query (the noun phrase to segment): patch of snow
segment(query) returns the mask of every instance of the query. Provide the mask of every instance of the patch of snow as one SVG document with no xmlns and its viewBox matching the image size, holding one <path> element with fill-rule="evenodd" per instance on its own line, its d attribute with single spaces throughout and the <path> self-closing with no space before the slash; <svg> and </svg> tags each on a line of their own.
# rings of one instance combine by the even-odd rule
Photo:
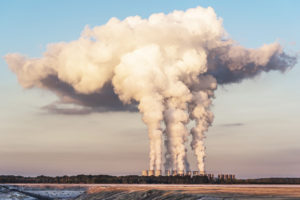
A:
<svg viewBox="0 0 300 200">
<path fill-rule="evenodd" d="M 36 198 L 30 197 L 25 195 L 18 192 L 14 192 L 2 193 L 0 191 L 0 199 L 3 200 L 37 200 Z"/>
<path fill-rule="evenodd" d="M 61 190 L 51 189 L 47 189 L 33 190 L 29 189 L 27 190 L 23 190 L 21 191 L 25 191 L 29 193 L 34 194 L 45 197 L 53 198 L 58 199 L 69 199 L 77 197 L 84 193 L 84 191 L 76 190 Z"/>
</svg>

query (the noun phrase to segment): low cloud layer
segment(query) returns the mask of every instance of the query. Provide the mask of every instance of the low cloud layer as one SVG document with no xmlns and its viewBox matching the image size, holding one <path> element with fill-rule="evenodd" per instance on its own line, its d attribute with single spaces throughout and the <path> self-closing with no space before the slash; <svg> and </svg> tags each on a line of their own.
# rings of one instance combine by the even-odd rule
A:
<svg viewBox="0 0 300 200">
<path fill-rule="evenodd" d="M 219 126 L 224 127 L 231 127 L 242 126 L 246 125 L 243 123 L 225 123 L 227 124 L 222 124 Z"/>
</svg>

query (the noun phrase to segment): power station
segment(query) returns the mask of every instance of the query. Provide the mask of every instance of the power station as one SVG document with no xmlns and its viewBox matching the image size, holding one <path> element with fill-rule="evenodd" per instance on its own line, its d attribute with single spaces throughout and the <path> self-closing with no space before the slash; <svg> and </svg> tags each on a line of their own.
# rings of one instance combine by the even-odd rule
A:
<svg viewBox="0 0 300 200">
<path fill-rule="evenodd" d="M 164 176 L 187 176 L 191 177 L 200 176 L 205 176 L 209 179 L 211 180 L 215 179 L 214 174 L 210 173 L 206 173 L 203 171 L 188 171 L 178 170 L 180 171 L 174 170 L 165 170 L 165 172 Z M 163 176 L 161 170 L 143 170 L 142 172 L 142 176 Z M 235 175 L 233 174 L 218 174 L 218 175 L 216 179 L 225 181 L 228 180 L 235 180 Z"/>
</svg>

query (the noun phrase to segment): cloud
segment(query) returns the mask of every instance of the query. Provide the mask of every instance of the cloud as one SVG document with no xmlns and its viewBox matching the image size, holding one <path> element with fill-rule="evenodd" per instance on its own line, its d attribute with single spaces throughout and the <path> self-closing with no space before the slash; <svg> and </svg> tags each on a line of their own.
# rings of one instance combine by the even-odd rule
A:
<svg viewBox="0 0 300 200">
<path fill-rule="evenodd" d="M 226 124 L 221 124 L 218 126 L 225 127 L 234 127 L 241 126 L 245 126 L 245 124 L 243 123 L 224 123 Z"/>
<path fill-rule="evenodd" d="M 72 115 L 86 115 L 91 113 L 94 112 L 91 108 L 86 107 L 76 108 L 66 108 L 60 107 L 55 103 L 53 103 L 42 107 L 42 109 L 47 111 L 49 113 L 55 114 Z"/>
<path fill-rule="evenodd" d="M 203 84 L 202 79 L 210 76 L 220 85 L 240 82 L 245 79 L 252 78 L 261 73 L 275 70 L 283 72 L 294 66 L 297 61 L 297 56 L 286 54 L 278 43 L 266 44 L 257 49 L 247 49 L 228 37 L 222 25 L 222 19 L 218 18 L 212 8 L 204 8 L 198 7 L 183 11 L 175 11 L 167 15 L 160 13 L 151 15 L 148 19 L 143 19 L 139 16 L 129 17 L 121 21 L 112 17 L 105 25 L 85 28 L 79 39 L 69 42 L 61 42 L 48 45 L 47 50 L 41 58 L 31 58 L 15 53 L 5 55 L 5 59 L 12 71 L 16 74 L 21 85 L 25 88 L 32 88 L 36 87 L 51 90 L 59 97 L 61 102 L 75 104 L 92 108 L 96 112 L 119 111 L 137 111 L 137 92 L 152 90 L 168 90 L 165 95 L 171 92 L 166 81 L 172 76 L 187 85 L 188 89 L 200 89 Z M 147 78 L 141 76 L 143 71 L 152 75 L 151 89 L 145 82 Z M 172 93 L 187 92 L 172 89 Z M 184 89 L 177 83 L 176 88 Z"/>
<path fill-rule="evenodd" d="M 284 72 L 294 66 L 297 62 L 297 56 L 293 55 L 288 55 L 283 51 L 278 43 L 274 43 L 269 45 L 264 45 L 258 49 L 246 49 L 240 46 L 231 45 L 219 48 L 211 51 L 208 56 L 208 65 L 209 65 L 207 73 L 215 77 L 219 85 L 241 82 L 243 80 L 252 78 L 259 74 L 263 72 L 267 72 L 275 70 L 277 71 Z"/>
<path fill-rule="evenodd" d="M 53 91 L 59 97 L 60 101 L 58 104 L 54 103 L 42 108 L 51 112 L 49 113 L 64 114 L 77 114 L 75 115 L 82 114 L 87 114 L 95 112 L 105 112 L 122 111 L 137 112 L 136 103 L 129 104 L 125 104 L 120 101 L 118 97 L 114 92 L 111 84 L 109 83 L 105 84 L 102 89 L 97 92 L 90 94 L 83 94 L 76 92 L 72 86 L 60 80 L 57 76 L 50 75 L 41 80 L 41 87 Z M 62 108 L 56 105 L 59 104 L 72 104 L 81 106 L 81 108 Z"/>
</svg>

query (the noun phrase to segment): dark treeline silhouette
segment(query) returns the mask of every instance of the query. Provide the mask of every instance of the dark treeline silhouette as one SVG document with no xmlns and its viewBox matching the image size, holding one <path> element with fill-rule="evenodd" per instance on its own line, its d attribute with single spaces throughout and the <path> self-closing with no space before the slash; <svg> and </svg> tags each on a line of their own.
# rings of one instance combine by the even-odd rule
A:
<svg viewBox="0 0 300 200">
<path fill-rule="evenodd" d="M 157 177 L 153 176 L 138 176 L 134 175 L 128 176 L 120 176 L 98 175 L 88 175 L 66 176 L 60 176 L 54 177 L 46 176 L 28 177 L 8 175 L 2 175 L 0 178 L 0 183 L 52 183 L 81 184 L 95 184 L 99 183 L 116 184 L 300 184 L 300 178 L 272 178 L 250 179 L 238 179 L 230 180 L 210 179 L 206 176 L 196 176 L 192 177 L 188 176 L 161 176 Z"/>
<path fill-rule="evenodd" d="M 151 176 L 138 176 L 134 175 L 130 176 L 120 176 L 98 175 L 88 175 L 66 176 L 55 177 L 43 176 L 31 177 L 15 176 L 10 175 L 6 176 L 0 176 L 0 183 L 68 183 L 72 184 L 77 183 L 92 184 L 103 183 L 126 184 L 190 184 L 209 183 L 208 177 L 204 176 L 196 176 L 192 178 L 188 176 L 161 176 L 157 177 Z"/>
<path fill-rule="evenodd" d="M 300 184 L 300 178 L 259 178 L 257 179 L 240 179 L 236 180 L 236 183 L 239 184 Z"/>
</svg>

